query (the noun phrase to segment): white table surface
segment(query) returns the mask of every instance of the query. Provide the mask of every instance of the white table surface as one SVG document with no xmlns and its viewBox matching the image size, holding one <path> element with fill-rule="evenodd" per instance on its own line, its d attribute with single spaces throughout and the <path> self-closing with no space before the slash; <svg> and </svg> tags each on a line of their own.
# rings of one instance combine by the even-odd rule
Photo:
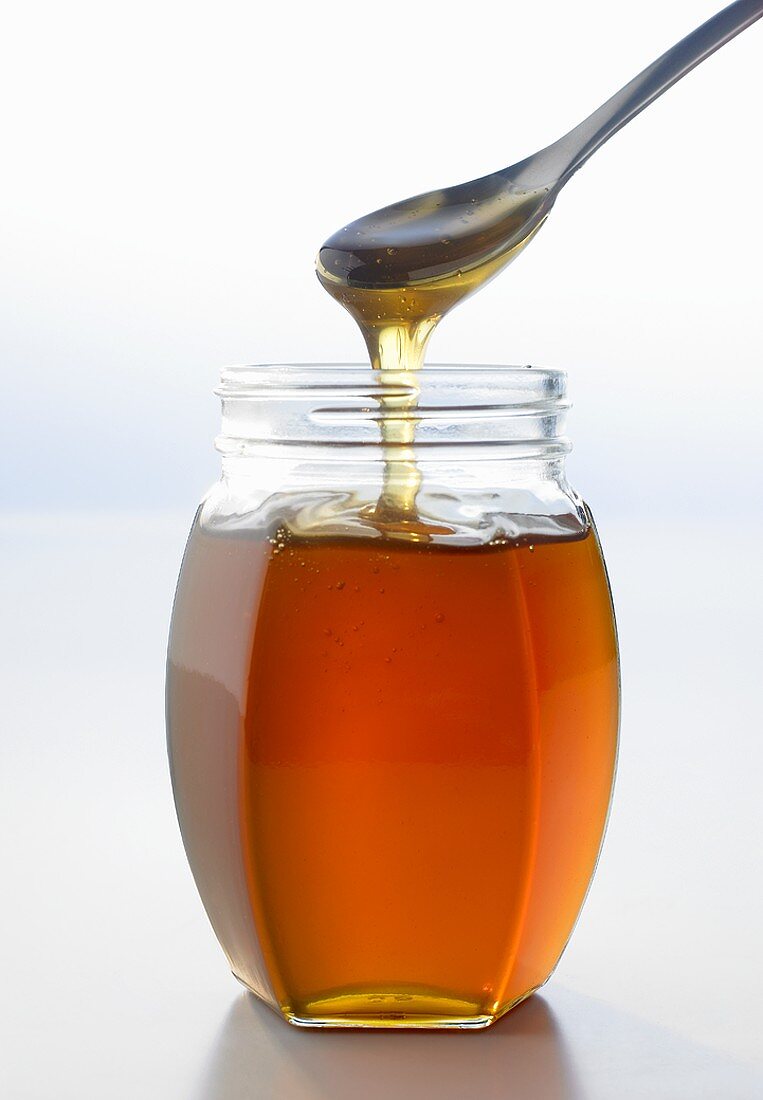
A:
<svg viewBox="0 0 763 1100">
<path fill-rule="evenodd" d="M 760 556 L 762 527 L 599 519 L 618 609 L 623 665 L 624 703 L 620 768 L 611 823 L 596 880 L 568 951 L 545 990 L 485 1033 L 306 1033 L 289 1028 L 235 984 L 207 923 L 183 856 L 170 795 L 163 731 L 163 656 L 172 593 L 189 516 L 82 515 L 10 517 L 0 524 L 2 731 L 0 735 L 0 819 L 3 901 L 0 911 L 0 1096 L 13 1100 L 292 1100 L 520 1098 L 527 1100 L 752 1100 L 763 1096 L 761 909 L 761 623 Z"/>
</svg>

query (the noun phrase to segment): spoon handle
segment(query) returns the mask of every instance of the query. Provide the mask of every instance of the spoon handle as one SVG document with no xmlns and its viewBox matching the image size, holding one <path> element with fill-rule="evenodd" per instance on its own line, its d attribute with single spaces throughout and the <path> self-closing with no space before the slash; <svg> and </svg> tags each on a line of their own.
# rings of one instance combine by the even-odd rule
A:
<svg viewBox="0 0 763 1100">
<path fill-rule="evenodd" d="M 581 123 L 553 144 L 523 162 L 514 178 L 529 186 L 550 186 L 557 192 L 602 144 L 675 83 L 714 52 L 763 15 L 763 0 L 736 0 L 680 41 L 634 78 Z"/>
</svg>

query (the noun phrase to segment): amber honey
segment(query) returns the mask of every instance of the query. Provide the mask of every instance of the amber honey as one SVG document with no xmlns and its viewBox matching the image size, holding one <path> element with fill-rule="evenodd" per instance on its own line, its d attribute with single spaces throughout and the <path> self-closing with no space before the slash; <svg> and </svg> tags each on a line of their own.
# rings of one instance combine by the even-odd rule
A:
<svg viewBox="0 0 763 1100">
<path fill-rule="evenodd" d="M 607 578 L 593 527 L 580 537 L 474 546 L 410 543 L 387 538 L 297 539 L 283 529 L 264 534 L 210 534 L 196 526 L 189 541 L 178 590 L 171 637 L 168 706 L 173 781 L 187 851 L 208 912 L 237 976 L 296 1021 L 336 1024 L 371 1023 L 486 1025 L 547 979 L 568 939 L 595 865 L 610 798 L 618 716 L 618 657 Z"/>
</svg>

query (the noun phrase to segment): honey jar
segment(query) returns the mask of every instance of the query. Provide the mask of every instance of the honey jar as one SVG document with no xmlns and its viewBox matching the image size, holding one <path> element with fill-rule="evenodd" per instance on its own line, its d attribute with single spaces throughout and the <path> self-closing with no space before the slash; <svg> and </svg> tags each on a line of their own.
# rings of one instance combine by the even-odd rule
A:
<svg viewBox="0 0 763 1100">
<path fill-rule="evenodd" d="M 619 714 L 618 652 L 610 591 L 592 513 L 566 481 L 566 378 L 560 371 L 504 367 L 428 367 L 413 377 L 382 378 L 367 366 L 264 366 L 226 369 L 222 377 L 222 476 L 198 509 L 185 552 L 173 611 L 167 675 L 168 740 L 174 793 L 185 847 L 207 913 L 236 978 L 294 1025 L 479 1028 L 490 1024 L 548 980 L 571 933 L 597 862 L 611 796 Z"/>
</svg>

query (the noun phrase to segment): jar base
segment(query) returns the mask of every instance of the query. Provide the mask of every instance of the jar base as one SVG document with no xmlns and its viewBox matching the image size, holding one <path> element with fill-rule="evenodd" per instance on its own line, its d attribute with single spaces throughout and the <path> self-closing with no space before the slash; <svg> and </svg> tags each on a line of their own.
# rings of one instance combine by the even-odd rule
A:
<svg viewBox="0 0 763 1100">
<path fill-rule="evenodd" d="M 498 1017 L 490 1015 L 473 1016 L 425 1015 L 395 1012 L 371 1014 L 352 1014 L 320 1017 L 316 1016 L 303 1017 L 288 1012 L 283 1014 L 288 1023 L 299 1028 L 373 1029 L 446 1029 L 479 1030 L 487 1028 L 495 1022 Z"/>
<path fill-rule="evenodd" d="M 477 1004 L 437 994 L 405 991 L 401 989 L 383 992 L 337 992 L 302 1005 L 298 1011 L 287 1005 L 279 1007 L 268 1004 L 291 1025 L 298 1028 L 375 1029 L 387 1028 L 406 1029 L 430 1029 L 482 1030 L 490 1026 L 512 1009 L 532 995 L 540 986 L 538 985 L 520 995 L 494 1013 L 483 1013 Z M 259 996 L 247 983 L 242 982 L 250 991 Z"/>
</svg>

